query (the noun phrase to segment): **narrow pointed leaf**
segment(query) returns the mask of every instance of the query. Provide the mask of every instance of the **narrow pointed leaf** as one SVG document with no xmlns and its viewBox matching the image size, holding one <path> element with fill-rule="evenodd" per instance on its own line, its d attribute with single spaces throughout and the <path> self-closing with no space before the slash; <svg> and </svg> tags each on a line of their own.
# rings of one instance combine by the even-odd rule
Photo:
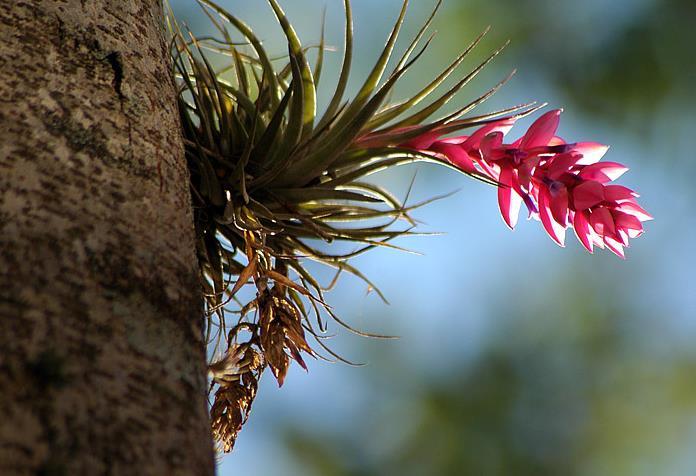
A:
<svg viewBox="0 0 696 476">
<path fill-rule="evenodd" d="M 352 52 L 353 30 L 352 16 L 350 0 L 344 0 L 345 23 L 344 46 L 344 55 L 341 70 L 335 91 L 317 127 L 320 128 L 326 123 L 333 119 L 342 101 L 345 90 L 349 77 L 352 60 Z"/>
<path fill-rule="evenodd" d="M 303 130 L 302 135 L 310 134 L 316 114 L 316 93 L 313 75 L 299 39 L 295 31 L 276 0 L 268 0 L 286 36 L 292 56 L 296 58 L 300 72 L 301 82 L 303 93 L 303 114 L 302 118 Z"/>
</svg>

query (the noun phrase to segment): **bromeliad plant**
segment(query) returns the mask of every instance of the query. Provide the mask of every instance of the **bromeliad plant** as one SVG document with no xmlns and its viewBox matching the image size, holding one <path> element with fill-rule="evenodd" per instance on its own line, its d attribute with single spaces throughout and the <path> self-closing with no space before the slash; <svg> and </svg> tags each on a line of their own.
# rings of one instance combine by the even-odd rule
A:
<svg viewBox="0 0 696 476">
<path fill-rule="evenodd" d="M 522 202 L 533 218 L 539 219 L 550 236 L 562 246 L 565 229 L 572 227 L 585 248 L 606 247 L 621 257 L 629 239 L 642 233 L 642 221 L 651 218 L 635 201 L 636 194 L 623 186 L 606 184 L 627 170 L 619 164 L 599 161 L 607 148 L 597 143 L 567 143 L 555 135 L 560 113 L 559 109 L 542 115 L 521 138 L 507 145 L 502 138 L 516 120 L 543 107 L 530 103 L 491 113 L 464 117 L 492 95 L 507 79 L 457 111 L 428 123 L 428 119 L 450 100 L 499 53 L 500 49 L 423 107 L 414 112 L 456 70 L 485 34 L 481 34 L 438 76 L 411 98 L 391 105 L 386 102 L 395 85 L 425 51 L 432 36 L 422 43 L 440 2 L 388 74 L 386 71 L 409 3 L 405 1 L 380 57 L 353 99 L 344 99 L 352 58 L 352 21 L 350 1 L 345 0 L 345 49 L 339 78 L 327 107 L 318 115 L 316 95 L 325 49 L 323 33 L 313 68 L 303 45 L 276 0 L 267 0 L 287 39 L 288 55 L 272 60 L 256 33 L 245 23 L 210 0 L 200 2 L 220 36 L 197 38 L 171 22 L 174 62 L 180 87 L 178 100 L 190 173 L 201 280 L 206 295 L 207 339 L 214 362 L 209 366 L 215 396 L 211 409 L 213 432 L 225 452 L 230 450 L 251 409 L 260 375 L 269 367 L 281 386 L 292 359 L 306 370 L 305 356 L 320 357 L 317 348 L 342 361 L 324 342 L 327 316 L 355 333 L 368 336 L 343 322 L 325 301 L 325 290 L 306 266 L 309 260 L 337 269 L 331 288 L 342 271 L 355 275 L 380 292 L 348 259 L 377 247 L 394 247 L 393 238 L 415 233 L 411 211 L 422 204 L 406 205 L 382 188 L 364 179 L 371 173 L 408 163 L 427 162 L 451 167 L 471 177 L 496 185 L 501 213 L 507 225 L 514 228 Z M 247 283 L 256 287 L 252 299 L 242 303 L 237 294 Z M 209 57 L 211 53 L 224 55 L 226 66 L 216 70 Z M 339 241 L 358 245 L 350 252 L 334 251 Z M 450 136 L 460 130 L 473 130 L 469 135 Z"/>
</svg>

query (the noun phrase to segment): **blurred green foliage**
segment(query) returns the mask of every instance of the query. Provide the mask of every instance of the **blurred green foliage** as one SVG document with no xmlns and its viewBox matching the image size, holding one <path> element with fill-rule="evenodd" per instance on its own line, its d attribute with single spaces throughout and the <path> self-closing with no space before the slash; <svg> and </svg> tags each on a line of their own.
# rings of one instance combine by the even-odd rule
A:
<svg viewBox="0 0 696 476">
<path fill-rule="evenodd" d="M 543 75 L 554 81 L 558 88 L 586 112 L 619 119 L 629 115 L 654 113 L 666 100 L 672 100 L 684 107 L 693 106 L 696 100 L 693 88 L 696 83 L 696 56 L 693 49 L 696 44 L 696 2 L 688 0 L 595 0 L 578 2 L 551 0 L 461 0 L 457 3 L 450 2 L 445 30 L 469 24 L 474 31 L 482 24 L 493 24 L 492 36 L 502 39 L 510 38 L 516 55 L 522 55 L 525 70 L 539 67 Z"/>
</svg>

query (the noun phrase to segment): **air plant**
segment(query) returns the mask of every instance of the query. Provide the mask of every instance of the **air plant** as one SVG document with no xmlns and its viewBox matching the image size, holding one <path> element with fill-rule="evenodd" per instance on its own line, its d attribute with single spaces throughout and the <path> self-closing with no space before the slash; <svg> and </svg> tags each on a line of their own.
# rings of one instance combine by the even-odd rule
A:
<svg viewBox="0 0 696 476">
<path fill-rule="evenodd" d="M 449 66 L 411 98 L 394 104 L 386 103 L 396 84 L 425 52 L 432 37 L 424 38 L 440 5 L 440 0 L 390 72 L 386 72 L 408 7 L 405 0 L 384 49 L 354 98 L 344 99 L 353 53 L 351 4 L 345 0 L 345 42 L 342 67 L 330 101 L 318 114 L 316 92 L 321 76 L 325 46 L 323 32 L 313 67 L 307 59 L 309 48 L 304 46 L 276 0 L 267 0 L 287 40 L 288 53 L 279 67 L 249 26 L 211 0 L 199 0 L 202 7 L 221 36 L 197 38 L 170 20 L 173 43 L 172 53 L 180 90 L 178 101 L 190 174 L 198 255 L 206 305 L 206 337 L 214 360 L 209 367 L 215 397 L 211 409 L 213 433 L 225 452 L 230 451 L 251 409 L 260 376 L 268 367 L 282 386 L 291 360 L 306 369 L 305 358 L 327 356 L 345 361 L 324 343 L 328 318 L 358 335 L 381 337 L 354 329 L 337 316 L 325 299 L 325 291 L 333 286 L 341 273 L 350 273 L 363 280 L 383 298 L 378 288 L 348 260 L 377 247 L 398 248 L 393 239 L 415 233 L 412 211 L 425 203 L 407 204 L 365 178 L 375 172 L 413 162 L 427 162 L 451 167 L 469 176 L 497 186 L 502 215 L 512 228 L 521 202 L 526 204 L 532 217 L 539 218 L 551 236 L 560 243 L 561 230 L 574 225 L 582 243 L 590 250 L 594 243 L 618 251 L 642 231 L 641 221 L 650 218 L 635 202 L 635 194 L 626 187 L 603 185 L 625 169 L 618 164 L 597 162 L 607 148 L 595 143 L 568 144 L 555 135 L 559 110 L 544 115 L 515 143 L 504 145 L 501 139 L 516 119 L 533 113 L 543 106 L 530 103 L 490 113 L 466 116 L 497 91 L 509 77 L 470 103 L 436 120 L 428 121 L 502 50 L 497 50 L 448 89 L 416 111 L 461 64 L 486 33 L 477 36 Z M 310 261 L 336 269 L 335 279 L 324 288 L 307 268 Z M 238 299 L 238 292 L 246 285 L 255 287 L 255 296 L 246 303 Z M 227 64 L 220 69 L 213 68 L 210 53 L 224 55 Z M 357 246 L 350 252 L 332 251 L 340 241 Z M 449 136 L 464 129 L 473 129 L 472 135 Z"/>
</svg>

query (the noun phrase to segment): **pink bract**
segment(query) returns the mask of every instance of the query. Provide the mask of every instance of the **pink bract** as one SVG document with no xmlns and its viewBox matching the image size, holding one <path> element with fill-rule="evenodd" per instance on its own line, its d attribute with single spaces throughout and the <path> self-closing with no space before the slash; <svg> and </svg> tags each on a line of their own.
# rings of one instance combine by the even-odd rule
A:
<svg viewBox="0 0 696 476">
<path fill-rule="evenodd" d="M 560 119 L 561 109 L 547 112 L 538 118 L 521 138 L 509 144 L 504 143 L 504 136 L 514 124 L 512 118 L 485 124 L 468 137 L 440 138 L 431 132 L 400 145 L 440 157 L 466 173 L 484 175 L 498 183 L 498 200 L 501 216 L 510 228 L 515 228 L 522 203 L 526 205 L 530 217 L 540 220 L 548 235 L 563 247 L 566 228 L 573 228 L 581 244 L 592 254 L 594 247 L 607 248 L 618 256 L 625 258 L 624 248 L 629 246 L 629 238 L 635 238 L 644 232 L 642 222 L 653 219 L 636 201 L 638 195 L 630 189 L 620 185 L 610 184 L 628 170 L 624 165 L 614 162 L 600 162 L 609 147 L 595 142 L 567 143 L 556 134 Z"/>
</svg>

